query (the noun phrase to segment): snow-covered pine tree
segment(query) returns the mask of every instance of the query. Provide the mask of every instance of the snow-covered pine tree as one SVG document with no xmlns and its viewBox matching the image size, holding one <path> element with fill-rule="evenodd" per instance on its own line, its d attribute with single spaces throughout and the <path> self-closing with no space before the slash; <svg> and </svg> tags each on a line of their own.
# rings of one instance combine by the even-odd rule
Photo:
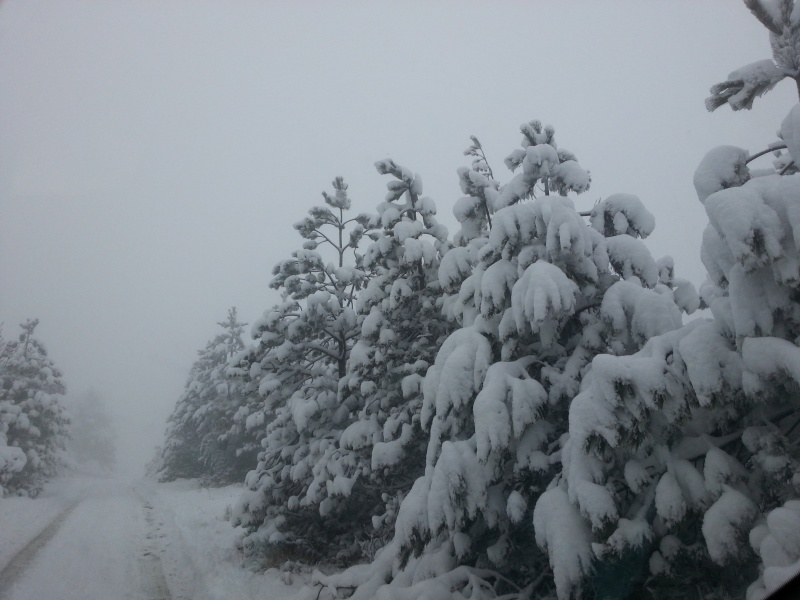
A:
<svg viewBox="0 0 800 600">
<path fill-rule="evenodd" d="M 202 436 L 199 459 L 207 471 L 203 479 L 210 484 L 221 485 L 242 481 L 244 477 L 256 464 L 255 440 L 247 432 L 233 433 L 234 418 L 246 401 L 240 381 L 230 375 L 231 362 L 244 348 L 242 336 L 246 323 L 238 322 L 237 308 L 233 307 L 228 311 L 226 320 L 217 323 L 223 330 L 211 342 L 208 348 L 209 362 L 214 365 L 207 374 L 207 387 L 216 394 L 216 401 L 207 403 L 192 416 Z"/>
<path fill-rule="evenodd" d="M 491 215 L 495 206 L 500 184 L 495 178 L 484 151 L 482 145 L 476 136 L 470 136 L 471 144 L 464 152 L 464 156 L 470 156 L 474 158 L 471 167 L 462 167 L 457 170 L 462 191 L 465 195 L 456 202 L 453 212 L 461 227 L 454 237 L 454 243 L 459 246 L 466 246 L 473 239 L 486 236 L 492 224 Z"/>
<path fill-rule="evenodd" d="M 244 542 L 248 554 L 273 562 L 296 557 L 312 562 L 327 557 L 350 535 L 347 519 L 337 513 L 326 485 L 341 431 L 356 403 L 338 399 L 339 380 L 345 375 L 348 357 L 362 330 L 354 307 L 356 295 L 367 281 L 358 248 L 369 222 L 367 215 L 347 216 L 352 204 L 342 177 L 333 181 L 334 194 L 323 193 L 325 205 L 312 208 L 308 217 L 294 225 L 305 241 L 303 247 L 273 269 L 272 287 L 281 291 L 285 301 L 272 309 L 253 327 L 255 345 L 242 354 L 236 366 L 249 381 L 249 389 L 257 391 L 265 401 L 262 408 L 252 404 L 245 418 L 254 427 L 266 425 L 257 467 L 246 476 L 246 489 L 233 511 L 233 523 L 244 525 L 249 532 Z M 333 260 L 328 263 L 318 247 L 332 254 Z"/>
<path fill-rule="evenodd" d="M 240 481 L 255 464 L 254 448 L 248 452 L 240 450 L 244 445 L 241 440 L 230 438 L 234 417 L 244 402 L 240 381 L 228 376 L 229 361 L 245 347 L 241 337 L 244 325 L 237 320 L 236 307 L 229 309 L 226 320 L 217 324 L 224 330 L 207 343 L 204 349 L 198 351 L 198 358 L 192 366 L 184 391 L 169 419 L 164 445 L 154 466 L 155 474 L 160 481 L 170 481 L 179 478 L 200 478 L 207 483 L 219 485 Z"/>
<path fill-rule="evenodd" d="M 528 194 L 533 197 L 537 194 L 549 193 L 550 189 L 565 193 L 569 191 L 580 193 L 588 190 L 591 180 L 588 172 L 581 169 L 571 151 L 556 146 L 554 129 L 550 126 L 543 127 L 540 121 L 532 121 L 521 126 L 523 137 L 521 148 L 511 153 L 505 160 L 506 166 L 513 172 L 521 165 L 525 165 L 511 181 L 500 188 L 478 138 L 471 135 L 472 144 L 464 151 L 464 155 L 474 157 L 471 168 L 463 167 L 458 169 L 459 183 L 464 196 L 456 202 L 453 211 L 462 228 L 454 236 L 455 248 L 444 257 L 439 279 L 444 292 L 443 303 L 445 314 L 463 324 L 472 322 L 479 311 L 471 300 L 471 283 L 462 292 L 462 283 L 472 275 L 473 266 L 478 262 L 481 249 L 487 242 L 494 212 L 517 202 Z"/>
<path fill-rule="evenodd" d="M 241 453 L 260 452 L 268 423 L 272 420 L 276 408 L 286 403 L 305 378 L 304 370 L 298 367 L 303 361 L 303 346 L 289 340 L 287 330 L 301 310 L 298 303 L 288 299 L 268 310 L 252 325 L 251 336 L 254 341 L 232 358 L 227 373 L 241 382 L 244 401 L 233 416 L 233 422 L 227 435 L 230 440 L 238 440 L 237 451 Z"/>
<path fill-rule="evenodd" d="M 651 337 L 640 351 L 626 357 L 596 356 L 570 409 L 569 439 L 562 455 L 563 470 L 538 502 L 534 516 L 538 537 L 548 550 L 552 566 L 566 575 L 557 581 L 559 598 L 565 598 L 582 585 L 590 585 L 599 598 L 649 594 L 653 598 L 760 599 L 800 569 L 800 259 L 800 177 L 791 166 L 800 156 L 800 105 L 796 105 L 781 125 L 780 138 L 769 150 L 788 147 L 788 155 L 777 152 L 772 168 L 751 171 L 747 163 L 763 154 L 726 146 L 710 150 L 697 169 L 693 182 L 709 218 L 700 253 L 709 277 L 700 292 L 714 319 L 695 320 L 679 329 Z M 784 19 L 783 34 L 790 35 L 798 13 L 793 2 L 745 2 L 763 22 L 767 17 Z M 733 109 L 748 107 L 752 100 L 731 102 Z M 560 523 L 570 521 L 572 532 Z"/>
<path fill-rule="evenodd" d="M 34 335 L 39 319 L 32 319 L 21 325 L 22 331 L 17 341 L 7 342 L 0 347 L 0 495 L 14 493 L 30 495 L 37 495 L 48 478 L 56 474 L 63 461 L 63 453 L 68 434 L 69 421 L 63 407 L 62 398 L 66 391 L 61 379 L 62 375 L 49 358 L 43 345 Z"/>
<path fill-rule="evenodd" d="M 474 306 L 459 300 L 459 291 L 464 280 L 471 275 L 474 267 L 478 260 L 480 250 L 487 241 L 500 184 L 494 177 L 478 137 L 471 136 L 472 144 L 464 151 L 464 155 L 475 157 L 471 167 L 462 167 L 457 170 L 461 190 L 465 195 L 456 201 L 453 210 L 454 215 L 461 225 L 453 239 L 454 246 L 442 258 L 439 273 L 442 292 L 442 310 L 448 319 L 462 323 L 465 317 L 469 323 L 475 318 Z"/>
<path fill-rule="evenodd" d="M 420 428 L 419 415 L 422 403 L 421 382 L 443 340 L 453 330 L 442 312 L 438 270 L 441 257 L 448 250 L 447 230 L 435 220 L 436 207 L 432 199 L 424 196 L 420 176 L 390 160 L 382 160 L 375 164 L 379 173 L 393 176 L 387 184 L 388 194 L 370 221 L 372 242 L 366 249 L 362 267 L 370 274 L 370 282 L 358 296 L 357 309 L 363 320 L 360 337 L 351 352 L 346 375 L 340 383 L 340 400 L 353 405 L 350 423 L 341 436 L 338 451 L 329 466 L 329 500 L 343 504 L 340 512 L 349 518 L 354 539 L 365 543 L 342 549 L 341 558 L 349 561 L 370 558 L 371 550 L 385 543 L 393 530 L 395 512 L 400 501 L 423 470 L 426 441 Z"/>
<path fill-rule="evenodd" d="M 553 129 L 534 122 L 522 126 L 523 148 L 511 154 L 505 164 L 521 172 L 499 189 L 482 181 L 493 214 L 491 230 L 479 250 L 477 264 L 462 284 L 453 308 L 463 325 L 445 340 L 423 382 L 422 426 L 428 435 L 426 468 L 398 509 L 394 537 L 369 567 L 355 568 L 331 577 L 318 576 L 318 582 L 334 590 L 356 586 L 355 598 L 372 598 L 380 587 L 386 598 L 420 597 L 471 598 L 545 596 L 552 583 L 547 554 L 538 548 L 533 526 L 533 507 L 560 465 L 570 401 L 579 392 L 583 371 L 592 358 L 602 352 L 635 352 L 651 335 L 679 327 L 681 319 L 670 288 L 659 284 L 659 268 L 639 239 L 653 231 L 653 218 L 635 196 L 617 194 L 595 205 L 588 225 L 578 213 L 566 192 L 588 190 L 589 176 L 570 153 L 556 149 Z M 446 272 L 459 267 L 456 261 L 443 261 L 439 279 L 456 281 L 463 276 Z M 584 567 L 590 568 L 591 556 L 583 553 Z M 571 522 L 561 519 L 562 526 L 575 529 Z"/>
</svg>

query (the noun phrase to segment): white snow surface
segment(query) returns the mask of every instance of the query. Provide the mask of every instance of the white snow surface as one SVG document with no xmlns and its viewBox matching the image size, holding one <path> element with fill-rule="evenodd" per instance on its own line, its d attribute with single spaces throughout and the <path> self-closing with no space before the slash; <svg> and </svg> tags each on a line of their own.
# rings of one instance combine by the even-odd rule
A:
<svg viewBox="0 0 800 600">
<path fill-rule="evenodd" d="M 725 565 L 730 559 L 738 556 L 741 551 L 741 539 L 747 539 L 746 532 L 748 527 L 756 517 L 757 507 L 747 496 L 725 485 L 725 490 L 721 496 L 706 512 L 703 519 L 702 530 L 711 559 L 719 565 Z"/>
<path fill-rule="evenodd" d="M 728 74 L 728 81 L 741 82 L 741 90 L 730 97 L 727 102 L 735 111 L 752 106 L 752 96 L 753 90 L 760 90 L 754 93 L 759 97 L 768 91 L 785 76 L 784 71 L 770 59 L 765 59 L 748 64 Z M 762 6 L 768 7 L 772 3 L 762 2 Z M 780 23 L 782 19 L 775 20 Z"/>
<path fill-rule="evenodd" d="M 632 194 L 618 193 L 613 194 L 597 204 L 591 211 L 590 222 L 593 228 L 602 233 L 605 229 L 606 221 L 610 219 L 613 223 L 614 233 L 618 235 L 627 234 L 633 237 L 647 237 L 652 233 L 655 227 L 655 217 L 646 208 L 639 198 Z"/>
<path fill-rule="evenodd" d="M 557 587 L 559 600 L 567 600 L 573 596 L 573 591 L 580 593 L 580 586 L 583 578 L 591 569 L 592 554 L 591 549 L 591 535 L 585 522 L 580 516 L 579 512 L 573 507 L 566 493 L 558 486 L 543 493 L 538 499 L 533 516 L 537 545 L 544 550 L 548 550 L 553 574 Z"/>
<path fill-rule="evenodd" d="M 298 597 L 300 585 L 285 585 L 276 570 L 255 573 L 243 568 L 236 544 L 242 530 L 233 528 L 225 518 L 226 508 L 242 493 L 238 486 L 204 490 L 195 481 L 180 481 L 169 484 L 111 479 L 88 479 L 66 478 L 52 482 L 38 499 L 12 497 L 0 499 L 0 597 L 10 600 L 73 599 L 90 600 L 162 598 L 200 600 L 268 598 L 278 600 Z M 42 531 L 54 533 L 27 560 L 19 560 Z"/>
<path fill-rule="evenodd" d="M 721 146 L 712 149 L 707 153 L 698 166 L 695 173 L 693 182 L 699 199 L 704 203 L 709 196 L 718 191 L 732 187 L 739 187 L 751 177 L 746 162 L 749 156 L 746 150 L 732 146 Z"/>
</svg>

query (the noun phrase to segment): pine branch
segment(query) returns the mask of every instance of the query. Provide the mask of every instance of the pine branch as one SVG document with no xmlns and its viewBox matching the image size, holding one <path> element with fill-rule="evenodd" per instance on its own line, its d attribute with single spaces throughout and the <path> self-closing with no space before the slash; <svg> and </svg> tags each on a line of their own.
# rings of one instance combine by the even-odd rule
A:
<svg viewBox="0 0 800 600">
<path fill-rule="evenodd" d="M 745 109 L 751 109 L 754 100 L 774 88 L 777 83 L 787 76 L 771 61 L 762 61 L 758 63 L 754 63 L 729 75 L 730 79 L 715 85 L 710 88 L 711 95 L 705 101 L 706 109 L 711 112 L 728 103 L 734 111 Z"/>
<path fill-rule="evenodd" d="M 744 0 L 744 4 L 757 19 L 770 31 L 776 35 L 781 34 L 781 29 L 779 24 L 774 22 L 772 17 L 763 5 L 760 0 Z"/>
</svg>

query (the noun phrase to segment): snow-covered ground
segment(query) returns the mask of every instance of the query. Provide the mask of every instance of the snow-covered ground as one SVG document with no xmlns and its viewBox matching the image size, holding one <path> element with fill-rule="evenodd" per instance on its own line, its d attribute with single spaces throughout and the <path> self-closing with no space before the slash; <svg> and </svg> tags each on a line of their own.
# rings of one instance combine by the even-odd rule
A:
<svg viewBox="0 0 800 600">
<path fill-rule="evenodd" d="M 241 491 L 237 488 L 205 489 L 190 481 L 162 484 L 109 479 L 65 478 L 54 482 L 38 499 L 0 498 L 0 600 L 56 599 L 69 600 L 147 599 L 182 600 L 251 599 L 286 600 L 299 597 L 300 585 L 284 585 L 278 572 L 254 573 L 243 568 L 235 545 L 239 532 L 225 520 L 226 509 Z"/>
</svg>

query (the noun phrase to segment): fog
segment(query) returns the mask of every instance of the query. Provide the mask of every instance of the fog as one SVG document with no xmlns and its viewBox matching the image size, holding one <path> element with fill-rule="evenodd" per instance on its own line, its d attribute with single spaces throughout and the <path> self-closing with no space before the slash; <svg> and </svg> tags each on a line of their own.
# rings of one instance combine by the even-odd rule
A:
<svg viewBox="0 0 800 600">
<path fill-rule="evenodd" d="M 701 284 L 700 239 L 706 219 L 691 183 L 694 168 L 707 149 L 722 143 L 763 150 L 795 99 L 790 84 L 783 84 L 751 111 L 706 113 L 703 102 L 710 87 L 738 66 L 770 56 L 766 32 L 741 3 L 729 0 L 652 2 L 303 2 L 6 0 L 0 4 L 0 319 L 5 337 L 15 337 L 26 317 L 42 319 L 36 332 L 63 373 L 70 395 L 93 389 L 110 403 L 116 424 L 120 467 L 135 474 L 152 455 L 198 351 L 215 334 L 230 305 L 250 324 L 279 297 L 268 287 L 272 266 L 301 245 L 292 227 L 340 174 L 347 180 L 357 211 L 372 211 L 383 196 L 385 183 L 371 163 L 388 156 L 419 173 L 444 222 L 455 232 L 452 205 L 460 195 L 455 169 L 470 162 L 463 154 L 472 133 L 480 138 L 497 177 L 509 180 L 502 159 L 519 144 L 518 124 L 535 118 L 555 125 L 558 144 L 574 152 L 593 176 L 592 190 L 575 200 L 581 210 L 613 192 L 637 193 L 656 217 L 657 229 L 647 242 L 655 255 L 672 254 L 679 275 Z"/>
</svg>

